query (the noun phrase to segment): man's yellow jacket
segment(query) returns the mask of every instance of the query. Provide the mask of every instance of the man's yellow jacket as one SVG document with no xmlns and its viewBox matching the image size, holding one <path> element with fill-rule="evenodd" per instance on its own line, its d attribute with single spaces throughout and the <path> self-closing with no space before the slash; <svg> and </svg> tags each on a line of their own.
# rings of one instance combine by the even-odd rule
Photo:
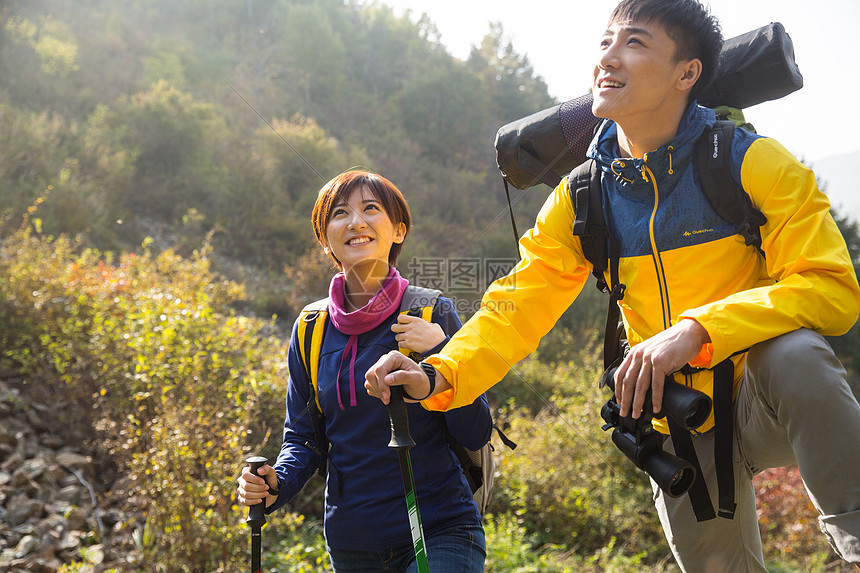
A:
<svg viewBox="0 0 860 573">
<path fill-rule="evenodd" d="M 603 205 L 607 224 L 620 243 L 619 281 L 628 287 L 620 307 L 629 343 L 633 346 L 685 318 L 695 319 L 707 330 L 711 341 L 690 365 L 709 369 L 730 356 L 735 364 L 735 391 L 743 375 L 744 350 L 760 342 L 803 327 L 828 335 L 844 334 L 856 322 L 860 309 L 860 290 L 845 242 L 830 213 L 830 202 L 817 186 L 815 175 L 776 141 L 736 128 L 731 148 L 731 172 L 768 220 L 761 228 L 763 256 L 738 235 L 733 225 L 718 217 L 703 194 L 692 155 L 699 135 L 716 121 L 713 111 L 692 103 L 685 113 L 676 136 L 667 144 L 639 159 L 619 158 L 615 123 L 604 120 L 588 152 L 602 170 Z M 492 284 L 483 297 L 481 308 L 438 354 L 428 359 L 454 387 L 424 402 L 430 409 L 447 409 L 468 404 L 499 381 L 515 363 L 531 353 L 581 291 L 592 269 L 573 233 L 574 209 L 568 182 L 565 178 L 546 200 L 533 227 L 519 240 L 521 262 L 505 277 Z M 713 395 L 713 373 L 706 369 L 686 378 L 676 373 L 677 380 Z M 705 431 L 714 424 L 712 417 L 699 431 Z M 654 425 L 664 433 L 668 430 L 657 420 Z M 813 392 L 815 380 L 808 381 Z"/>
</svg>

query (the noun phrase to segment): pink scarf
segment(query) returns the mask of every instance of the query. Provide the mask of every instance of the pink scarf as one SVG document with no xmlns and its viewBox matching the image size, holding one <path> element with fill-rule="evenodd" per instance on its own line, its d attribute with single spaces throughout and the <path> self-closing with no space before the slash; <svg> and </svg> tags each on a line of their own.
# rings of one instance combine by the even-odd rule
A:
<svg viewBox="0 0 860 573">
<path fill-rule="evenodd" d="M 409 283 L 407 279 L 403 278 L 395 268 L 391 267 L 389 274 L 384 280 L 381 288 L 365 306 L 351 313 L 345 310 L 345 277 L 343 273 L 336 274 L 331 281 L 329 292 L 329 317 L 337 330 L 350 336 L 341 359 L 336 385 L 339 406 L 341 410 L 345 409 L 341 399 L 339 381 L 344 359 L 349 355 L 350 406 L 356 406 L 355 363 L 357 356 L 357 336 L 370 331 L 377 327 L 399 307 L 404 292 Z"/>
</svg>

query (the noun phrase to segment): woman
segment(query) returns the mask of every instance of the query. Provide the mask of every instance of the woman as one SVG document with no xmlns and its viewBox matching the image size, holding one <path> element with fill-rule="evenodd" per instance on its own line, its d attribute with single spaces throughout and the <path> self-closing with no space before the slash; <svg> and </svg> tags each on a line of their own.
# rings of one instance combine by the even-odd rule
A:
<svg viewBox="0 0 860 573">
<path fill-rule="evenodd" d="M 330 559 L 335 572 L 408 572 L 417 571 L 397 453 L 389 447 L 390 426 L 386 405 L 355 386 L 363 383 L 365 370 L 384 354 L 401 346 L 424 355 L 438 350 L 461 325 L 451 299 L 438 297 L 431 322 L 398 313 L 407 282 L 394 267 L 411 224 L 410 211 L 400 191 L 384 177 L 365 171 L 350 171 L 333 178 L 320 191 L 311 217 L 317 240 L 341 272 L 335 274 L 330 286 L 328 324 L 320 352 L 317 395 L 323 415 L 326 436 L 331 445 L 325 497 L 325 536 Z M 479 514 L 468 485 L 445 435 L 445 425 L 454 439 L 471 449 L 478 449 L 490 439 L 492 421 L 487 400 L 483 396 L 473 404 L 444 414 L 427 411 L 418 403 L 407 404 L 411 434 L 417 444 L 411 452 L 415 484 L 431 572 L 481 572 L 485 557 L 485 542 Z M 318 466 L 320 459 L 310 446 L 316 441 L 307 408 L 310 396 L 309 383 L 300 356 L 297 321 L 289 346 L 289 372 L 283 445 L 274 467 L 263 466 L 256 477 L 246 467 L 238 481 L 239 502 L 247 506 L 265 502 L 267 514 L 283 505 L 299 492 Z"/>
</svg>

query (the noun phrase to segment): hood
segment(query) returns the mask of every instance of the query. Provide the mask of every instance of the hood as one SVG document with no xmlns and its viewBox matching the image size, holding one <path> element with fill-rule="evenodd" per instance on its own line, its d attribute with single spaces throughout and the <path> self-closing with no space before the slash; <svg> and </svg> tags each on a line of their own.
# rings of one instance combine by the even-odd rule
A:
<svg viewBox="0 0 860 573">
<path fill-rule="evenodd" d="M 713 110 L 699 106 L 694 100 L 685 111 L 680 122 L 677 134 L 667 143 L 655 150 L 647 153 L 644 158 L 621 157 L 617 141 L 617 124 L 611 120 L 603 120 L 587 152 L 588 157 L 594 159 L 603 171 L 621 182 L 629 182 L 644 181 L 641 169 L 644 162 L 658 178 L 674 175 L 682 171 L 690 161 L 695 143 L 705 129 L 714 125 L 717 118 Z"/>
</svg>

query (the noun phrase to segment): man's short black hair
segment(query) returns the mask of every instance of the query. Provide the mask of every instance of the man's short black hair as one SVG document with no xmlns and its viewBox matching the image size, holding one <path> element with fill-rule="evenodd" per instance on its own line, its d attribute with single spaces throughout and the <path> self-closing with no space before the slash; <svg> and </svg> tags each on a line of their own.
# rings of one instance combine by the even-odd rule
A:
<svg viewBox="0 0 860 573">
<path fill-rule="evenodd" d="M 724 40 L 718 19 L 711 15 L 709 9 L 696 0 L 622 0 L 615 9 L 610 17 L 609 23 L 626 22 L 658 22 L 666 28 L 667 33 L 677 45 L 676 56 L 679 60 L 699 59 L 702 64 L 701 76 L 693 87 L 690 94 L 691 98 L 696 98 L 713 80 L 718 70 L 720 54 Z"/>
</svg>

